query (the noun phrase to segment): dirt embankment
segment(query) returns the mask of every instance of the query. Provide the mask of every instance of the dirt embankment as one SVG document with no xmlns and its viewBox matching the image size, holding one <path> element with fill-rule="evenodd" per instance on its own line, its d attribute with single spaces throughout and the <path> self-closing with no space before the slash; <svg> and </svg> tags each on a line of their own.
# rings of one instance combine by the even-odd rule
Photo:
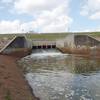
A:
<svg viewBox="0 0 100 100">
<path fill-rule="evenodd" d="M 68 48 L 62 47 L 64 48 L 59 48 L 60 51 L 64 53 L 73 54 L 78 56 L 92 58 L 90 57 L 95 58 L 99 58 L 100 60 L 100 48 L 94 48 L 96 49 L 92 48 L 93 49 L 89 48 Z"/>
<path fill-rule="evenodd" d="M 36 100 L 38 99 L 34 97 L 29 86 L 28 87 L 27 81 L 25 81 L 23 74 L 23 73 L 18 67 L 16 61 L 20 58 L 3 55 L 0 55 L 0 100 Z"/>
</svg>

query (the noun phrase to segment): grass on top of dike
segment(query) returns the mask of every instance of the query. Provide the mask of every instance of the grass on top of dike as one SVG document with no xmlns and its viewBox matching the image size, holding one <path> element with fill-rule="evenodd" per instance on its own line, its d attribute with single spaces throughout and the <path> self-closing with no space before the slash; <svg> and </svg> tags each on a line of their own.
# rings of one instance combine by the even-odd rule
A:
<svg viewBox="0 0 100 100">
<path fill-rule="evenodd" d="M 14 34 L 0 34 L 0 39 L 5 38 L 10 39 L 10 41 L 13 37 L 18 36 L 25 36 L 30 39 L 39 39 L 46 40 L 44 39 L 51 40 L 55 40 L 65 38 L 68 34 L 72 34 L 85 35 L 89 35 L 95 37 L 100 37 L 100 32 L 74 32 L 76 33 L 72 32 L 74 33 L 70 32 L 64 32 L 60 33 L 20 33 L 16 34 L 18 33 Z"/>
</svg>

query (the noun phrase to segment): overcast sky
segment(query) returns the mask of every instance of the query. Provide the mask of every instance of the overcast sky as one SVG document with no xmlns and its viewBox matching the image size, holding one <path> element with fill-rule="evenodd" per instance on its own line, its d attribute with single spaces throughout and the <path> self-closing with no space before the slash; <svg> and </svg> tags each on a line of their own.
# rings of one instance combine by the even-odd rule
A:
<svg viewBox="0 0 100 100">
<path fill-rule="evenodd" d="M 70 32 L 77 31 L 99 31 L 100 29 L 100 0 L 0 0 L 0 33 L 6 33 L 27 32 L 33 30 L 36 32 L 63 32 L 72 31 Z"/>
</svg>

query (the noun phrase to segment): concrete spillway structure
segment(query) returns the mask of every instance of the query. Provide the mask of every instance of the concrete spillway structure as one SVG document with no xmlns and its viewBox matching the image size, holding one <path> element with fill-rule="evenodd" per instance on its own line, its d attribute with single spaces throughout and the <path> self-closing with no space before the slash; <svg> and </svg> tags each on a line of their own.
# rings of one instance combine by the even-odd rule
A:
<svg viewBox="0 0 100 100">
<path fill-rule="evenodd" d="M 32 42 L 28 40 L 25 36 L 16 36 L 18 37 L 14 37 L 6 46 L 5 44 L 5 47 L 1 49 L 0 53 L 3 54 L 15 56 L 25 56 L 31 52 L 32 48 Z"/>
<path fill-rule="evenodd" d="M 44 40 L 33 40 L 33 44 L 32 48 L 35 49 L 45 49 L 56 48 L 56 41 L 52 41 Z"/>
<path fill-rule="evenodd" d="M 90 36 L 86 35 L 77 35 L 71 34 L 73 35 L 69 35 L 64 39 L 59 41 L 59 39 L 56 44 L 57 44 L 57 46 L 59 49 L 60 50 L 64 53 L 75 54 L 83 55 L 84 57 L 84 55 L 87 56 L 91 57 L 89 56 L 99 57 L 100 59 L 100 41 Z"/>
<path fill-rule="evenodd" d="M 100 41 L 90 36 L 86 35 L 77 35 L 71 34 L 73 35 L 68 35 L 65 39 L 61 40 L 58 40 L 56 44 L 57 44 L 57 47 L 68 47 L 72 48 L 85 46 L 88 47 L 86 46 L 91 47 L 96 47 L 94 46 L 99 47 L 100 47 Z"/>
<path fill-rule="evenodd" d="M 75 39 L 74 38 L 75 42 L 75 46 L 81 46 L 85 45 L 91 47 L 95 47 L 93 46 L 100 47 L 100 41 L 95 38 L 92 37 L 87 35 L 77 35 L 74 37 Z"/>
<path fill-rule="evenodd" d="M 24 36 L 19 36 L 15 37 L 6 45 L 5 46 L 0 52 L 0 54 L 3 54 L 17 56 L 22 56 L 22 57 L 27 55 L 31 53 L 32 50 L 37 49 L 44 49 L 57 48 L 61 50 L 62 52 L 67 53 L 78 53 L 80 52 L 84 54 L 84 53 L 88 54 L 92 54 L 93 56 L 93 54 L 100 55 L 100 41 L 90 36 L 86 35 L 77 35 L 71 34 L 73 35 L 69 35 L 64 39 L 56 41 L 40 40 L 35 40 L 31 41 L 29 40 Z M 90 51 L 91 49 L 91 53 Z"/>
</svg>

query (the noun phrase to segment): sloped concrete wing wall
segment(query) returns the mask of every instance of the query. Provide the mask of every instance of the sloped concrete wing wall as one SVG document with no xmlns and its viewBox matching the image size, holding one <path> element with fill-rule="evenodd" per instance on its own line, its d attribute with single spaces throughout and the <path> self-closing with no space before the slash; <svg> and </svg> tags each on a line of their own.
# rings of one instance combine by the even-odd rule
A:
<svg viewBox="0 0 100 100">
<path fill-rule="evenodd" d="M 85 46 L 88 47 L 86 46 L 92 47 L 97 46 L 95 47 L 100 47 L 100 41 L 99 41 L 92 37 L 87 35 L 80 35 L 70 34 L 72 35 L 68 35 L 65 39 L 61 40 L 58 40 L 57 43 L 58 48 L 59 47 L 72 48 Z"/>
<path fill-rule="evenodd" d="M 74 39 L 75 41 L 75 45 L 78 46 L 90 46 L 88 47 L 100 46 L 100 41 L 99 41 L 92 37 L 87 35 L 75 35 Z"/>
<path fill-rule="evenodd" d="M 15 52 L 26 49 L 31 49 L 32 47 L 31 42 L 27 39 L 25 38 L 27 37 L 22 36 L 18 36 L 16 37 L 7 44 L 1 51 L 2 54 L 9 54 L 13 52 Z"/>
</svg>

